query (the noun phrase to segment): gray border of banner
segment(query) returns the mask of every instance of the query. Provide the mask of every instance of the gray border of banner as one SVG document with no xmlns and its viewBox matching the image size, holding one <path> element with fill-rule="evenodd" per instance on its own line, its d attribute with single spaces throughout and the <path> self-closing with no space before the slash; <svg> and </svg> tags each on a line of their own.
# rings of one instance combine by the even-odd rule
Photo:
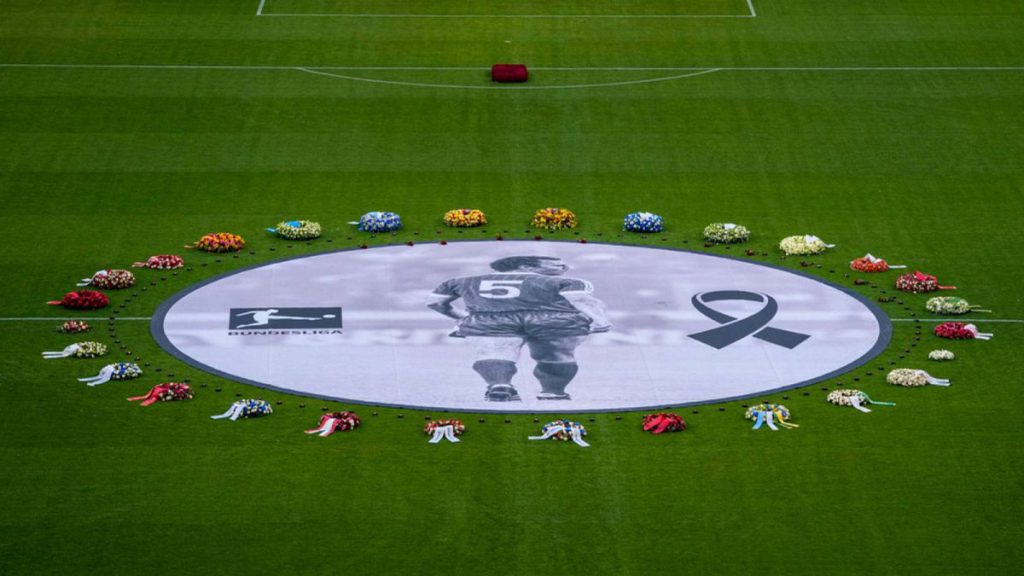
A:
<svg viewBox="0 0 1024 576">
<path fill-rule="evenodd" d="M 854 370 L 870 362 L 887 348 L 892 338 L 892 324 L 887 314 L 867 297 L 851 289 L 811 274 L 774 264 L 744 259 L 736 256 L 715 254 L 680 248 L 657 246 L 648 246 L 617 242 L 587 242 L 591 244 L 625 246 L 635 248 L 674 251 L 738 261 L 748 264 L 776 269 L 819 282 L 853 297 L 864 305 L 875 317 L 880 327 L 878 337 L 872 348 L 853 362 L 820 376 L 778 388 L 742 395 L 695 402 L 601 409 L 581 409 L 565 406 L 560 410 L 469 409 L 438 406 L 418 406 L 406 404 L 378 403 L 312 393 L 284 388 L 230 374 L 197 361 L 173 345 L 164 331 L 164 319 L 177 302 L 194 291 L 228 277 L 255 269 L 288 261 L 358 250 L 362 248 L 346 248 L 271 260 L 216 275 L 185 288 L 160 304 L 153 316 L 150 327 L 151 335 L 160 347 L 177 359 L 195 368 L 228 380 L 297 396 L 358 405 L 456 413 L 509 414 L 577 414 L 618 413 L 709 405 L 759 397 L 808 386 Z M 485 243 L 497 240 L 448 240 L 448 242 L 464 242 Z M 576 243 L 575 240 L 545 239 L 544 242 Z M 372 246 L 368 249 L 405 245 L 394 243 Z M 536 242 L 531 240 L 506 240 L 505 242 Z"/>
</svg>

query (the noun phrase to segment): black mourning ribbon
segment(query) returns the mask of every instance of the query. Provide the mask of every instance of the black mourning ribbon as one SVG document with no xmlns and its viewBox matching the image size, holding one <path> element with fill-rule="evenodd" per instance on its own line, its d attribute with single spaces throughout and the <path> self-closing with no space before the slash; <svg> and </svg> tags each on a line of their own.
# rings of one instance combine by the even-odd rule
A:
<svg viewBox="0 0 1024 576">
<path fill-rule="evenodd" d="M 792 350 L 811 336 L 766 326 L 774 317 L 779 309 L 775 299 L 765 294 L 745 291 L 726 290 L 701 293 L 694 295 L 691 301 L 695 308 L 703 314 L 722 326 L 688 336 L 717 349 L 721 349 L 751 335 L 757 338 Z M 764 307 L 755 314 L 739 319 L 711 308 L 706 303 L 731 300 L 738 300 L 764 303 Z"/>
</svg>

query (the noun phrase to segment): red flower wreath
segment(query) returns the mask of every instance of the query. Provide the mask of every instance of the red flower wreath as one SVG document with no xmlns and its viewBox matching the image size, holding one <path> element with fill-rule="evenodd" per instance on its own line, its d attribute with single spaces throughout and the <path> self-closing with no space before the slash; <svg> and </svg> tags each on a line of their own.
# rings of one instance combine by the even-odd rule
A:
<svg viewBox="0 0 1024 576">
<path fill-rule="evenodd" d="M 83 290 L 79 291 L 66 293 L 60 301 L 50 301 L 46 304 L 53 305 L 60 305 L 70 309 L 90 310 L 103 308 L 109 305 L 109 300 L 105 294 L 91 290 Z"/>
<path fill-rule="evenodd" d="M 184 262 L 181 256 L 168 254 L 150 256 L 145 262 L 135 262 L 132 267 L 143 267 L 151 269 L 174 269 L 184 267 Z"/>
<path fill-rule="evenodd" d="M 901 291 L 915 293 L 932 292 L 938 290 L 951 290 L 957 288 L 954 286 L 943 286 L 939 285 L 935 276 L 916 271 L 917 272 L 900 275 L 895 282 L 895 288 Z"/>
<path fill-rule="evenodd" d="M 428 435 L 432 435 L 437 429 L 446 426 L 452 426 L 455 436 L 461 436 L 465 431 L 465 426 L 461 420 L 455 419 L 443 419 L 439 420 L 435 420 L 427 423 L 424 428 L 424 432 Z"/>
<path fill-rule="evenodd" d="M 989 340 L 993 334 L 983 333 L 979 332 L 977 328 L 974 324 L 967 324 L 960 322 L 943 322 L 935 327 L 934 332 L 939 337 L 956 340 L 971 339 Z"/>
<path fill-rule="evenodd" d="M 326 437 L 331 435 L 335 432 L 343 432 L 353 430 L 361 425 L 361 420 L 355 412 L 348 411 L 324 413 L 320 418 L 316 428 L 304 431 L 308 434 L 317 434 L 322 437 Z"/>
<path fill-rule="evenodd" d="M 91 328 L 88 323 L 82 321 L 71 320 L 63 322 L 58 328 L 58 331 L 62 333 L 69 334 L 80 333 L 89 331 Z"/>
<path fill-rule="evenodd" d="M 665 432 L 677 432 L 686 430 L 686 423 L 679 415 L 672 413 L 659 413 L 655 414 L 648 414 L 643 417 L 643 429 L 655 435 L 661 434 Z"/>
<path fill-rule="evenodd" d="M 146 395 L 127 398 L 128 401 L 137 401 L 141 400 L 140 405 L 147 406 L 157 402 L 189 400 L 193 398 L 193 392 L 188 384 L 182 383 L 169 382 L 159 384 L 153 387 Z"/>
<path fill-rule="evenodd" d="M 78 286 L 85 286 L 90 285 L 95 288 L 106 290 L 126 289 L 134 286 L 136 280 L 134 274 L 128 270 L 116 269 L 105 269 L 98 272 L 88 279 L 84 279 Z"/>
</svg>

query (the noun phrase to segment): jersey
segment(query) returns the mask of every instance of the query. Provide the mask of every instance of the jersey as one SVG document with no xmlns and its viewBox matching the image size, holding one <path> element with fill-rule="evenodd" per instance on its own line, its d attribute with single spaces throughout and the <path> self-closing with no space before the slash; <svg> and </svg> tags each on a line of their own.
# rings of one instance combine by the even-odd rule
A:
<svg viewBox="0 0 1024 576">
<path fill-rule="evenodd" d="M 441 297 L 457 297 L 462 299 L 467 310 L 470 314 L 524 311 L 542 311 L 575 313 L 579 311 L 562 295 L 568 293 L 592 293 L 593 287 L 588 281 L 560 276 L 550 276 L 533 273 L 510 272 L 512 273 L 495 273 L 477 276 L 453 278 L 442 283 L 434 291 L 434 295 Z"/>
</svg>

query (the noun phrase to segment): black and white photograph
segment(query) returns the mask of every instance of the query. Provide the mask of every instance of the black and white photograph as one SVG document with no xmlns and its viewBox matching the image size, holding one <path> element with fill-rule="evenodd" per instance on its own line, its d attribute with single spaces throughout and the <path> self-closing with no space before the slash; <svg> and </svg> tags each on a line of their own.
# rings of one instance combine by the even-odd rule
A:
<svg viewBox="0 0 1024 576">
<path fill-rule="evenodd" d="M 694 252 L 597 243 L 489 241 L 382 247 L 309 256 L 267 264 L 217 278 L 176 297 L 160 310 L 154 330 L 159 342 L 185 362 L 253 384 L 329 398 L 383 405 L 499 412 L 600 411 L 691 404 L 749 396 L 811 382 L 870 358 L 888 340 L 889 328 L 869 302 L 827 282 L 771 266 Z"/>
</svg>

